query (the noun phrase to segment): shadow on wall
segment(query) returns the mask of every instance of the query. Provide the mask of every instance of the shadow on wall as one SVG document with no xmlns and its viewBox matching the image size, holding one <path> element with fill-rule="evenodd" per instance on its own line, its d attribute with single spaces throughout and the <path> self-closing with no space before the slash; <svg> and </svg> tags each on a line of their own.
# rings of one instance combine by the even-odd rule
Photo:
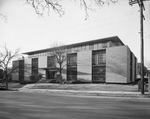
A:
<svg viewBox="0 0 150 119">
<path fill-rule="evenodd" d="M 77 80 L 82 83 L 91 83 L 93 81 L 87 80 L 84 78 L 80 78 L 80 76 Z"/>
<path fill-rule="evenodd" d="M 31 69 L 31 64 L 25 64 L 24 73 L 24 80 L 25 80 L 29 81 L 30 79 L 31 74 L 32 76 Z"/>
<path fill-rule="evenodd" d="M 108 59 L 106 67 L 108 71 L 122 76 L 125 77 L 127 76 L 127 71 L 125 67 L 127 67 L 127 62 L 125 58 L 120 58 L 122 59 L 114 57 L 112 59 Z"/>
<path fill-rule="evenodd" d="M 77 71 L 77 75 L 92 75 L 89 73 L 81 72 Z M 62 69 L 62 74 L 67 74 L 67 69 Z"/>
</svg>

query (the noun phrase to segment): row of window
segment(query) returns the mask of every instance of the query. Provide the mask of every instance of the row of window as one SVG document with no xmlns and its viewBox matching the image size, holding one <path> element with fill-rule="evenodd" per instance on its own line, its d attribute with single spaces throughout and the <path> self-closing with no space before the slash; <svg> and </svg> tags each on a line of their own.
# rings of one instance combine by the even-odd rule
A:
<svg viewBox="0 0 150 119">
<path fill-rule="evenodd" d="M 88 45 L 86 45 L 75 47 L 63 49 L 64 50 L 66 50 L 63 52 L 70 53 L 75 53 L 80 51 L 93 50 L 101 49 L 109 47 L 116 46 L 120 45 L 118 41 L 118 43 L 113 43 L 109 41 L 110 42 L 96 44 Z M 34 58 L 42 56 L 50 56 L 51 54 L 51 52 L 45 52 L 43 53 L 39 53 L 31 55 L 29 55 L 29 58 Z"/>
<path fill-rule="evenodd" d="M 100 50 L 98 51 L 93 51 L 92 54 L 92 65 L 98 65 L 105 64 L 106 62 L 106 51 L 104 50 Z M 67 66 L 70 67 L 76 67 L 77 65 L 77 53 L 72 53 L 74 54 L 68 54 L 67 57 Z M 54 56 L 48 56 L 47 59 L 47 67 L 50 68 L 54 68 L 56 67 L 55 58 Z M 32 61 L 32 71 L 35 72 L 37 72 L 38 66 L 38 58 L 33 58 Z M 33 73 L 35 74 L 37 73 Z"/>
<path fill-rule="evenodd" d="M 104 50 L 100 50 L 98 51 L 93 51 L 92 54 L 92 78 L 93 82 L 105 82 L 105 74 L 106 70 L 105 65 L 102 66 L 101 64 L 105 64 L 106 60 L 106 51 Z M 67 79 L 68 81 L 73 80 L 77 80 L 77 53 L 72 53 L 74 54 L 68 54 L 67 57 Z M 32 61 L 32 75 L 37 75 L 38 73 L 38 58 L 33 58 Z M 50 68 L 54 68 L 56 67 L 55 62 L 55 57 L 53 56 L 48 56 L 47 59 L 47 67 Z"/>
<path fill-rule="evenodd" d="M 92 65 L 101 65 L 106 63 L 106 50 L 100 50 L 98 51 L 93 51 L 92 54 Z M 77 53 L 73 53 L 75 54 L 69 54 L 67 57 L 67 66 L 71 67 L 76 66 L 77 66 Z"/>
</svg>

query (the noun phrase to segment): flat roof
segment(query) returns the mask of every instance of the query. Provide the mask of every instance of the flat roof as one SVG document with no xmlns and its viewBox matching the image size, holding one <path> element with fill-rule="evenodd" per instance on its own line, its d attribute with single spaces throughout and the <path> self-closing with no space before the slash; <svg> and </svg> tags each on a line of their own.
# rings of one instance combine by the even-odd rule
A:
<svg viewBox="0 0 150 119">
<path fill-rule="evenodd" d="M 120 42 L 123 46 L 124 44 L 120 39 L 118 36 L 112 36 L 114 37 L 110 37 L 98 39 L 89 41 L 82 42 L 73 44 L 60 46 L 56 47 L 49 48 L 38 50 L 28 52 L 22 53 L 25 54 L 30 55 L 40 53 L 51 51 L 57 48 L 61 48 L 59 49 L 65 48 L 69 48 L 76 47 L 84 45 L 91 45 L 97 43 L 104 43 L 109 41 L 118 42 Z"/>
</svg>

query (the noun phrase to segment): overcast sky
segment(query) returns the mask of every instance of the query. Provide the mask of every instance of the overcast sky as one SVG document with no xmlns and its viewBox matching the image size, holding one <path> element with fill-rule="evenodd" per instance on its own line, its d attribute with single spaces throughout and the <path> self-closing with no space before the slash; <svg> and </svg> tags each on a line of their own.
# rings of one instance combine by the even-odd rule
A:
<svg viewBox="0 0 150 119">
<path fill-rule="evenodd" d="M 32 7 L 21 0 L 11 0 L 6 4 L 2 6 L 3 13 L 8 16 L 7 22 L 4 22 L 4 20 L 0 20 L 0 38 L 1 46 L 6 43 L 9 48 L 13 50 L 21 47 L 21 52 L 26 52 L 48 48 L 53 44 L 57 42 L 64 44 L 70 44 L 75 43 L 92 40 L 102 38 L 113 36 L 117 36 L 123 41 L 125 45 L 128 45 L 132 52 L 135 54 L 140 62 L 140 33 L 139 35 L 140 27 L 140 19 L 139 6 L 137 5 L 130 6 L 128 3 L 128 0 L 119 0 L 119 3 L 114 5 L 104 6 L 99 9 L 96 8 L 95 10 L 89 11 L 89 18 L 85 21 L 85 13 L 84 9 L 80 7 L 78 3 L 73 2 L 73 0 L 68 0 L 63 1 L 63 5 L 65 12 L 65 16 L 61 17 L 52 11 L 51 11 L 49 15 L 45 13 L 44 17 L 40 17 L 37 15 Z M 144 2 L 146 11 L 144 11 L 144 15 L 146 19 L 144 22 L 144 31 L 145 53 L 145 59 L 146 63 L 150 61 L 150 2 Z"/>
</svg>

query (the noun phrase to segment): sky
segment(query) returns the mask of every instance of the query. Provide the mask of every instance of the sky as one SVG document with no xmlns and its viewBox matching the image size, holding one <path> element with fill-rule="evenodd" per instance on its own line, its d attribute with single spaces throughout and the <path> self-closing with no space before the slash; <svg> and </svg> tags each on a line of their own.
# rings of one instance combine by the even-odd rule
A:
<svg viewBox="0 0 150 119">
<path fill-rule="evenodd" d="M 138 59 L 138 62 L 140 62 L 140 19 L 139 7 L 138 4 L 131 6 L 129 5 L 128 0 L 119 0 L 119 2 L 115 4 L 105 5 L 99 8 L 94 6 L 92 10 L 89 10 L 89 18 L 85 21 L 85 13 L 84 8 L 80 6 L 78 2 L 74 2 L 73 0 L 63 1 L 62 2 L 65 13 L 61 18 L 58 14 L 51 10 L 49 14 L 45 11 L 45 13 L 43 17 L 37 15 L 31 5 L 25 3 L 24 0 L 17 0 L 9 1 L 9 0 L 3 5 L 2 5 L 0 10 L 7 16 L 7 20 L 0 19 L 0 46 L 4 46 L 6 44 L 9 49 L 14 50 L 18 48 L 21 49 L 20 53 L 26 52 L 48 48 L 57 42 L 57 43 L 66 44 L 64 45 L 81 42 L 103 38 L 114 36 L 118 36 L 122 40 L 124 44 L 129 46 L 130 49 L 135 55 Z M 150 1 L 146 1 L 148 2 L 144 2 L 145 8 L 144 15 L 146 20 L 144 20 L 144 47 L 145 55 L 144 53 L 145 61 L 145 65 L 150 64 L 150 5 Z"/>
</svg>

